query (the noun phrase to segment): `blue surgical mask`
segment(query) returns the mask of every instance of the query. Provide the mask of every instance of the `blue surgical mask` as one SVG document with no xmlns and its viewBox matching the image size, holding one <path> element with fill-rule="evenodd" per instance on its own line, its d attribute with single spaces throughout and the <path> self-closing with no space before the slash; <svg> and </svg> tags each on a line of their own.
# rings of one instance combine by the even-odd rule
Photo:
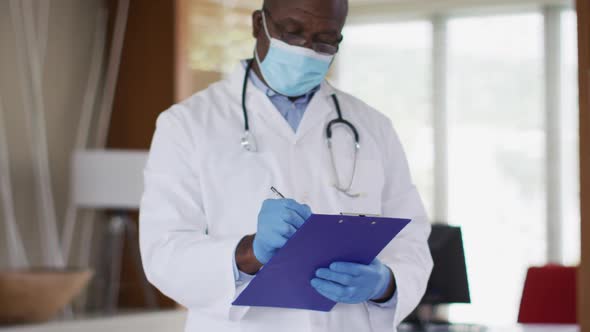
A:
<svg viewBox="0 0 590 332">
<path fill-rule="evenodd" d="M 335 55 L 325 55 L 304 47 L 290 45 L 278 39 L 272 38 L 268 30 L 265 15 L 263 10 L 263 22 L 264 30 L 270 42 L 270 46 L 265 59 L 261 61 L 255 49 L 255 57 L 264 79 L 271 89 L 283 95 L 290 97 L 295 97 L 303 95 L 310 91 L 321 83 L 327 74 Z"/>
</svg>

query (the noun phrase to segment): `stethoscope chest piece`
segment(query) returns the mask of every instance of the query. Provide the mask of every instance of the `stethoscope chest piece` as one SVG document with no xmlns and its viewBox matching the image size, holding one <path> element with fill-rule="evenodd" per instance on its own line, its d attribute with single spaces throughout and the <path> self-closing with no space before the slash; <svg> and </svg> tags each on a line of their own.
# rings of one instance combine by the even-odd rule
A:
<svg viewBox="0 0 590 332">
<path fill-rule="evenodd" d="M 241 144 L 244 150 L 248 151 L 249 152 L 258 152 L 256 142 L 254 137 L 250 132 L 248 129 L 247 131 L 245 131 L 241 139 Z"/>
</svg>

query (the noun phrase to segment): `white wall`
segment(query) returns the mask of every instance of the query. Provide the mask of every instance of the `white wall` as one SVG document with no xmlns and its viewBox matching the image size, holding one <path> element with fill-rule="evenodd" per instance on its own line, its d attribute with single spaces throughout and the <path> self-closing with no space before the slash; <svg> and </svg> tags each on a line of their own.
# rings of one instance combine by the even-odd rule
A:
<svg viewBox="0 0 590 332">
<path fill-rule="evenodd" d="M 90 53 L 95 25 L 96 16 L 102 0 L 51 0 L 47 55 L 44 73 L 44 89 L 49 147 L 58 221 L 63 222 L 66 202 L 69 158 L 73 143 L 84 90 L 88 76 Z M 0 91 L 4 104 L 11 160 L 13 186 L 15 197 L 17 219 L 26 244 L 27 252 L 32 263 L 37 266 L 41 264 L 41 259 L 37 229 L 35 200 L 29 135 L 26 126 L 21 98 L 15 36 L 10 15 L 9 0 L 0 0 Z M 0 223 L 0 270 L 7 265 L 3 223 Z"/>
</svg>

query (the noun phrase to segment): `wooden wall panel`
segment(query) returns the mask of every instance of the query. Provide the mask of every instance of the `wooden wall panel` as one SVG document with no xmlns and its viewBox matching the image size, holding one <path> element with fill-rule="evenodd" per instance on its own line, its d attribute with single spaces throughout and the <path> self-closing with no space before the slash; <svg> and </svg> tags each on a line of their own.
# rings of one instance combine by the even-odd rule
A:
<svg viewBox="0 0 590 332">
<path fill-rule="evenodd" d="M 578 284 L 579 286 L 579 310 L 578 315 L 582 328 L 581 332 L 590 332 L 590 0 L 577 0 L 579 48 L 579 76 L 580 98 L 580 142 L 581 200 L 582 230 L 581 250 L 582 254 Z"/>
<path fill-rule="evenodd" d="M 123 149 L 148 149 L 154 132 L 157 116 L 175 102 L 175 1 L 167 0 L 131 0 L 125 37 L 108 138 L 108 148 Z M 120 305 L 124 307 L 142 307 L 144 303 L 143 295 L 137 271 L 129 255 L 131 251 L 126 249 L 123 263 Z M 111 32 L 118 0 L 107 0 L 111 17 L 110 28 Z M 169 306 L 173 303 L 161 295 L 161 305 Z M 129 245 L 138 246 L 137 242 Z"/>
<path fill-rule="evenodd" d="M 175 99 L 175 1 L 165 0 L 144 1 L 140 0 L 130 0 L 129 15 L 116 92 L 114 102 L 114 107 L 108 141 L 109 148 L 145 149 L 149 148 L 158 114 L 172 105 Z M 112 8 L 116 8 L 116 0 L 110 0 Z"/>
</svg>

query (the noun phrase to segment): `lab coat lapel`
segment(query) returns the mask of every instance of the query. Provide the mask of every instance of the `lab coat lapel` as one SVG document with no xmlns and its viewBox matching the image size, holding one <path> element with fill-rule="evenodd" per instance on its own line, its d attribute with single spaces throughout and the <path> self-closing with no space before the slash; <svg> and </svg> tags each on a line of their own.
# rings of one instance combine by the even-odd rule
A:
<svg viewBox="0 0 590 332">
<path fill-rule="evenodd" d="M 252 104 L 257 106 L 257 108 L 254 112 L 256 115 L 256 120 L 264 122 L 268 128 L 276 133 L 276 134 L 285 139 L 290 143 L 295 143 L 295 134 L 285 118 L 280 113 L 267 96 L 261 90 L 255 89 L 257 90 L 248 96 L 253 100 Z"/>
<path fill-rule="evenodd" d="M 335 92 L 328 82 L 324 81 L 321 85 L 320 88 L 312 99 L 305 112 L 296 134 L 296 139 L 300 140 L 313 129 L 319 126 L 324 127 L 327 123 L 327 115 L 333 112 L 334 114 L 334 118 L 337 117 L 335 107 L 332 101 L 332 96 Z"/>
<path fill-rule="evenodd" d="M 267 136 L 262 133 L 267 130 L 266 126 L 277 135 L 291 143 L 295 142 L 295 134 L 292 129 L 266 95 L 261 91 L 249 80 L 247 88 L 246 103 L 251 130 L 255 136 Z M 240 63 L 228 77 L 228 87 L 231 93 L 239 94 L 239 102 L 241 106 L 242 93 L 245 70 Z"/>
</svg>

